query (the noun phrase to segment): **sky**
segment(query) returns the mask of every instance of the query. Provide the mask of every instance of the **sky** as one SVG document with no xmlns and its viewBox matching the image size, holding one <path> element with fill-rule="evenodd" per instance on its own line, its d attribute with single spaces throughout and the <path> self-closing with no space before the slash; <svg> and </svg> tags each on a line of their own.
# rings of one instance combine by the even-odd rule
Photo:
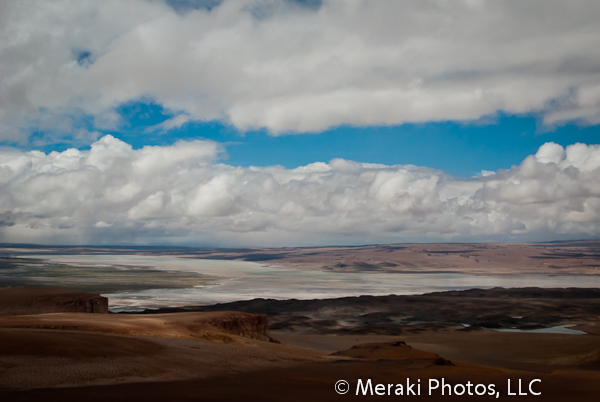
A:
<svg viewBox="0 0 600 402">
<path fill-rule="evenodd" d="M 598 238 L 600 230 L 600 52 L 600 5 L 597 1 L 499 0 L 248 0 L 10 1 L 0 2 L 0 242 L 55 244 L 165 244 L 227 246 L 297 246 L 419 242 L 536 241 Z"/>
</svg>

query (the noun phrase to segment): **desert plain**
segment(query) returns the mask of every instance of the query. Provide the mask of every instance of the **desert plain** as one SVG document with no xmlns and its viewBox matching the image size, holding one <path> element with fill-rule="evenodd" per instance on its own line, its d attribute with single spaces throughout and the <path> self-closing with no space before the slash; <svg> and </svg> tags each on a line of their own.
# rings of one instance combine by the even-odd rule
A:
<svg viewBox="0 0 600 402">
<path fill-rule="evenodd" d="M 600 290 L 594 287 L 564 288 L 521 287 L 461 290 L 414 295 L 365 296 L 315 300 L 256 299 L 211 305 L 170 306 L 133 313 L 110 313 L 110 301 L 96 293 L 54 288 L 13 286 L 0 289 L 0 399 L 8 401 L 253 401 L 389 399 L 434 400 L 595 401 L 600 397 Z M 465 273 L 471 275 L 576 275 L 595 279 L 600 273 L 600 241 L 517 244 L 502 243 L 377 245 L 372 246 L 265 249 L 122 248 L 117 253 L 165 254 L 182 258 L 226 259 L 253 261 L 290 268 L 333 272 L 390 273 L 430 272 L 434 281 L 437 273 Z M 6 260 L 27 254 L 116 253 L 108 248 L 47 248 L 7 245 L 0 250 Z M 339 386 L 336 393 L 336 383 L 346 380 L 349 387 Z M 440 385 L 429 394 L 429 383 Z M 441 383 L 448 385 L 442 395 Z M 372 388 L 364 387 L 369 379 Z"/>
</svg>

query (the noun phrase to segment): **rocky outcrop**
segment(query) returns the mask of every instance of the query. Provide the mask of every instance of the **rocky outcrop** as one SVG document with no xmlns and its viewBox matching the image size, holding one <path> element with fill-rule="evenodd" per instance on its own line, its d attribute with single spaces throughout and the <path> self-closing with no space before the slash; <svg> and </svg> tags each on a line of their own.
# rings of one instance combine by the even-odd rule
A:
<svg viewBox="0 0 600 402">
<path fill-rule="evenodd" d="M 35 287 L 23 287 L 21 288 L 0 288 L 0 315 L 17 315 L 36 314 L 69 312 L 76 313 L 108 313 L 108 299 L 97 294 L 78 292 L 57 288 Z"/>
<path fill-rule="evenodd" d="M 277 342 L 272 338 L 270 336 L 267 317 L 266 315 L 243 313 L 235 312 L 237 313 L 226 314 L 207 320 L 207 324 L 208 324 L 226 333 L 259 340 L 273 342 Z"/>
<path fill-rule="evenodd" d="M 357 344 L 347 350 L 332 353 L 331 356 L 336 356 L 347 357 L 370 360 L 377 360 L 381 361 L 386 360 L 400 360 L 409 361 L 413 364 L 416 363 L 428 365 L 447 366 L 455 366 L 452 362 L 441 357 L 434 353 L 414 349 L 403 341 L 395 341 L 397 342 Z"/>
</svg>

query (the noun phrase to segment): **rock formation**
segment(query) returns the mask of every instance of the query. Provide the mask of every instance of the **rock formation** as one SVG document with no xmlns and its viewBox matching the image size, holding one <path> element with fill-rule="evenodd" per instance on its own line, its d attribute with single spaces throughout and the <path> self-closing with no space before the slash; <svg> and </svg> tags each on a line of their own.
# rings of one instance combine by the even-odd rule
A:
<svg viewBox="0 0 600 402">
<path fill-rule="evenodd" d="M 66 312 L 89 313 L 108 313 L 108 299 L 97 294 L 78 292 L 58 288 L 36 287 L 28 287 L 16 288 L 0 288 L 0 315 L 19 315 L 53 313 Z"/>
<path fill-rule="evenodd" d="M 221 316 L 213 318 L 207 321 L 208 324 L 217 328 L 227 333 L 240 336 L 264 341 L 277 342 L 272 338 L 270 336 L 267 317 L 266 315 L 243 313 L 236 312 L 228 315 L 225 314 Z"/>
</svg>

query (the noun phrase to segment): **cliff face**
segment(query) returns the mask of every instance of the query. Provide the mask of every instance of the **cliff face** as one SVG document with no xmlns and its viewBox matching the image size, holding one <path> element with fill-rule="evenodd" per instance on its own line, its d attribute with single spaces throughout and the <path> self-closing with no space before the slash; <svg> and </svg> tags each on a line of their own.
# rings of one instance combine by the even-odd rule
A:
<svg viewBox="0 0 600 402">
<path fill-rule="evenodd" d="M 267 316 L 265 315 L 242 313 L 237 312 L 229 314 L 225 313 L 223 315 L 207 320 L 207 324 L 212 326 L 226 333 L 264 341 L 276 342 L 270 336 L 267 318 Z"/>
<path fill-rule="evenodd" d="M 37 314 L 66 312 L 79 313 L 108 313 L 108 299 L 97 294 L 77 292 L 56 288 L 34 287 L 25 287 L 23 288 L 0 288 L 0 315 L 14 315 Z"/>
</svg>

